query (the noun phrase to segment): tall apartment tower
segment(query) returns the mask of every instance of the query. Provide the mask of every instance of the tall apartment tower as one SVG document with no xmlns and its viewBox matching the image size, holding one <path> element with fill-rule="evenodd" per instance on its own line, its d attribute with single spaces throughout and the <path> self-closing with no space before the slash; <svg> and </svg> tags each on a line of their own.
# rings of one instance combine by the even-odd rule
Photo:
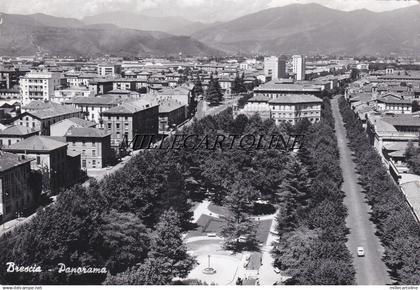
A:
<svg viewBox="0 0 420 290">
<path fill-rule="evenodd" d="M 271 79 L 287 78 L 286 77 L 286 61 L 275 56 L 270 56 L 272 57 L 265 57 L 264 60 L 264 75 L 267 77 L 271 77 Z"/>
<path fill-rule="evenodd" d="M 303 56 L 299 55 L 293 55 L 292 59 L 293 69 L 293 74 L 294 72 L 296 76 L 296 80 L 299 81 L 305 80 L 305 68 L 306 70 L 305 60 Z"/>
</svg>

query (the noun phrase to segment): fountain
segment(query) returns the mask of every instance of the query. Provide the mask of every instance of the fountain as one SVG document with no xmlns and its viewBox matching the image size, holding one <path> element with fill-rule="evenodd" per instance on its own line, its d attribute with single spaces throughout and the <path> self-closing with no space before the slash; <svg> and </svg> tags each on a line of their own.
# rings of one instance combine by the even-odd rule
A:
<svg viewBox="0 0 420 290">
<path fill-rule="evenodd" d="M 206 274 L 215 274 L 216 272 L 216 270 L 210 266 L 210 255 L 208 255 L 208 267 L 202 270 L 203 273 Z"/>
</svg>

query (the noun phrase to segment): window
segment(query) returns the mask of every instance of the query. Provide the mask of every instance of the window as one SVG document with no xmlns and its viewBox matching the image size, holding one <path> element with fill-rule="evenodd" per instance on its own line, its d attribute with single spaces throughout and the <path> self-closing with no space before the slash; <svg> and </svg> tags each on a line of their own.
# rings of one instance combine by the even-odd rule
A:
<svg viewBox="0 0 420 290">
<path fill-rule="evenodd" d="M 84 148 L 82 151 L 82 156 L 85 156 L 86 154 L 86 150 Z"/>
<path fill-rule="evenodd" d="M 95 157 L 96 157 L 96 150 L 92 150 L 92 156 Z"/>
<path fill-rule="evenodd" d="M 8 143 L 9 147 L 11 144 L 11 140 L 9 138 Z"/>
<path fill-rule="evenodd" d="M 37 154 L 36 159 L 37 165 L 40 165 L 41 161 L 39 154 L 38 156 Z"/>
<path fill-rule="evenodd" d="M 96 168 L 96 160 L 92 160 L 92 167 L 95 168 Z"/>
<path fill-rule="evenodd" d="M 86 160 L 84 159 L 82 159 L 82 167 L 85 168 L 86 168 Z"/>
<path fill-rule="evenodd" d="M 108 129 L 111 129 L 111 123 L 106 124 L 108 125 Z"/>
</svg>

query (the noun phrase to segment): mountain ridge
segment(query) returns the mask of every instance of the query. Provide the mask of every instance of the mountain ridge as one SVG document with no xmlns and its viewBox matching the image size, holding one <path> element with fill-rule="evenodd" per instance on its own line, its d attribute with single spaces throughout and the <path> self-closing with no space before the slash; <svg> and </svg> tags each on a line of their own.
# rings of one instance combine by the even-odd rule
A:
<svg viewBox="0 0 420 290">
<path fill-rule="evenodd" d="M 106 24 L 99 24 L 87 25 L 78 19 L 56 17 L 43 14 L 22 15 L 1 13 L 3 21 L 0 27 L 0 54 L 11 56 L 33 54 L 40 52 L 46 52 L 53 55 L 90 56 L 96 56 L 106 54 L 124 56 L 145 56 L 154 55 L 161 56 L 178 55 L 179 51 L 186 55 L 221 55 L 221 51 L 201 43 L 197 40 L 190 37 L 180 37 L 157 31 L 144 31 L 132 29 L 120 28 L 114 25 Z"/>
</svg>

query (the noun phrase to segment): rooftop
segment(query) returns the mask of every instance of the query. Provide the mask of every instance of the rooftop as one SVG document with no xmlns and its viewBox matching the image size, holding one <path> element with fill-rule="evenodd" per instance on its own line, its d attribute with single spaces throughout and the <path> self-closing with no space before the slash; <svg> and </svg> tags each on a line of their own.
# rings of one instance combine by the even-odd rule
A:
<svg viewBox="0 0 420 290">
<path fill-rule="evenodd" d="M 46 119 L 58 116 L 74 113 L 80 112 L 80 109 L 70 106 L 62 105 L 58 105 L 60 106 L 56 106 L 46 109 L 36 110 L 26 113 L 32 115 L 40 119 Z"/>
<path fill-rule="evenodd" d="M 8 127 L 3 130 L 0 130 L 0 136 L 8 135 L 23 136 L 35 133 L 40 131 L 38 131 L 34 130 L 25 126 L 17 125 L 13 125 Z"/>
<path fill-rule="evenodd" d="M 23 164 L 29 162 L 34 159 L 28 159 L 30 158 L 25 159 L 18 155 L 0 150 L 0 172 L 3 172 L 9 169 Z"/>
<path fill-rule="evenodd" d="M 96 137 L 101 138 L 110 135 L 110 133 L 108 133 L 104 130 L 99 129 L 95 128 L 89 128 L 71 127 L 67 132 L 65 136 L 82 137 Z"/>
<path fill-rule="evenodd" d="M 111 108 L 103 113 L 104 114 L 132 114 L 158 105 L 154 103 L 144 100 L 135 100 L 133 101 L 129 101 L 125 102 L 118 106 L 114 107 Z"/>
<path fill-rule="evenodd" d="M 54 124 L 52 125 L 57 125 L 64 122 L 69 122 L 69 121 L 73 123 L 78 126 L 83 127 L 89 127 L 96 126 L 96 123 L 92 121 L 86 120 L 80 118 L 74 117 L 66 119 L 65 119 Z"/>
<path fill-rule="evenodd" d="M 401 188 L 405 194 L 407 199 L 412 207 L 415 214 L 416 214 L 418 220 L 419 218 L 420 220 L 420 180 L 416 180 L 418 181 L 414 181 L 406 183 L 401 184 Z"/>
<path fill-rule="evenodd" d="M 93 104 L 102 105 L 117 105 L 121 103 L 124 99 L 118 96 L 104 95 L 103 96 L 93 97 L 75 97 L 65 102 L 68 103 L 86 105 L 95 105 Z"/>
<path fill-rule="evenodd" d="M 394 126 L 403 126 L 420 127 L 420 118 L 418 117 L 407 116 L 401 115 L 397 115 L 391 117 L 387 116 L 382 118 L 383 121 Z"/>
<path fill-rule="evenodd" d="M 272 92 L 279 91 L 300 91 L 305 92 L 303 91 L 314 92 L 318 92 L 322 90 L 322 86 L 313 84 L 297 83 L 285 83 L 274 80 L 272 81 L 268 82 L 259 86 L 254 89 L 255 92 L 262 91 L 274 91 Z"/>
<path fill-rule="evenodd" d="M 51 108 L 59 106 L 61 106 L 60 104 L 52 102 L 48 102 L 35 100 L 33 101 L 32 101 L 28 104 L 22 107 L 22 109 L 27 110 L 38 110 Z"/>
<path fill-rule="evenodd" d="M 5 148 L 4 150 L 11 151 L 38 151 L 47 152 L 63 147 L 67 146 L 67 144 L 59 141 L 54 140 L 46 136 L 43 136 L 35 135 L 21 141 L 17 143 L 11 145 Z"/>
<path fill-rule="evenodd" d="M 275 103 L 273 104 L 282 103 L 322 103 L 322 99 L 318 98 L 313 95 L 308 95 L 302 94 L 300 95 L 293 94 L 289 95 L 286 95 L 280 96 L 274 99 L 269 100 L 269 103 Z"/>
<path fill-rule="evenodd" d="M 159 113 L 167 113 L 178 109 L 182 107 L 184 107 L 186 106 L 177 101 L 172 99 L 167 99 L 169 100 L 163 100 L 159 102 Z"/>
</svg>

